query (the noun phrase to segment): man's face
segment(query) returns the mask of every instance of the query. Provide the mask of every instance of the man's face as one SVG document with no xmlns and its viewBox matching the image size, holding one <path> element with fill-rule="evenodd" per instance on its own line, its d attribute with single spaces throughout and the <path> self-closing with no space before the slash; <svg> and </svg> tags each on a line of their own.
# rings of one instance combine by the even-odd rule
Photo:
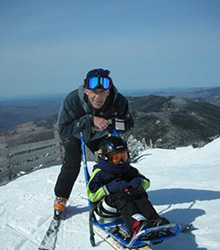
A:
<svg viewBox="0 0 220 250">
<path fill-rule="evenodd" d="M 85 89 L 85 93 L 88 97 L 89 101 L 93 107 L 93 108 L 98 109 L 102 108 L 102 107 L 104 104 L 110 92 L 110 90 L 98 89 L 91 90 L 87 89 Z"/>
</svg>

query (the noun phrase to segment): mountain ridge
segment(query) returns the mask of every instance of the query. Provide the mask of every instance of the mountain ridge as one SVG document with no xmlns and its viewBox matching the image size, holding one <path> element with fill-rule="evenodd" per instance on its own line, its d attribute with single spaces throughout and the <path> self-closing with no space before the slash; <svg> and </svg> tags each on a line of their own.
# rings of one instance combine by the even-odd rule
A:
<svg viewBox="0 0 220 250">
<path fill-rule="evenodd" d="M 57 114 L 62 102 L 65 97 L 65 93 L 57 95 L 40 96 L 30 98 L 19 98 L 4 100 L 0 100 L 0 134 L 10 128 L 14 128 L 20 124 L 28 122 L 55 114 Z M 186 99 L 209 103 L 220 106 L 220 87 L 216 87 L 214 88 L 192 88 L 194 89 L 182 88 L 154 89 L 144 90 L 125 91 L 121 92 L 127 97 L 140 97 L 152 95 L 156 95 L 168 97 L 173 96 L 181 97 Z"/>
<path fill-rule="evenodd" d="M 190 100 L 175 96 L 164 96 L 148 95 L 150 96 L 136 97 L 128 97 L 129 106 L 135 121 L 134 127 L 128 132 L 124 134 L 125 139 L 132 135 L 138 140 L 142 140 L 144 138 L 147 144 L 153 144 L 154 147 L 169 148 L 192 145 L 196 147 L 201 146 L 220 136 L 220 107 L 212 104 L 199 102 Z M 48 116 L 20 125 L 1 134 L 1 135 L 5 137 L 9 145 L 25 144 L 26 143 L 49 139 L 53 138 L 56 131 L 57 114 Z"/>
<path fill-rule="evenodd" d="M 194 143 L 194 146 L 204 145 L 214 138 L 220 135 L 220 107 L 210 104 L 193 101 L 174 96 L 164 97 L 151 95 L 145 98 L 143 97 L 136 99 L 136 97 L 128 98 L 130 106 L 135 122 L 135 126 L 130 132 L 136 139 L 140 140 L 144 137 L 148 145 L 151 141 L 158 147 L 169 148 L 189 145 Z"/>
</svg>

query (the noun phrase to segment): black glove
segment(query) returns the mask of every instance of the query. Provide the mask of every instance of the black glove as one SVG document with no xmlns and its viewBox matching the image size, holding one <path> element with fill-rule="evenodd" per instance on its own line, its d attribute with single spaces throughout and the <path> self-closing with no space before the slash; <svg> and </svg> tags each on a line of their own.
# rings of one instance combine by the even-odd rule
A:
<svg viewBox="0 0 220 250">
<path fill-rule="evenodd" d="M 142 184 L 142 180 L 144 180 L 140 177 L 136 177 L 130 181 L 130 186 L 131 184 L 132 188 L 136 189 L 137 188 Z"/>
<path fill-rule="evenodd" d="M 117 179 L 112 181 L 106 185 L 107 188 L 110 193 L 115 193 L 119 192 L 123 190 L 127 187 L 129 186 L 129 182 L 128 184 L 126 181 L 119 179 Z"/>
</svg>

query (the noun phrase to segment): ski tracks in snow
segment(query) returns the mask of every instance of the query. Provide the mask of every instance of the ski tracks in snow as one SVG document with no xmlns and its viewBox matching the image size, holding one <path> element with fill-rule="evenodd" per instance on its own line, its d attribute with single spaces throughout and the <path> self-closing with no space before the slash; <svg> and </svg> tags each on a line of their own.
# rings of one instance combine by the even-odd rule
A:
<svg viewBox="0 0 220 250">
<path fill-rule="evenodd" d="M 48 227 L 52 219 L 52 217 L 48 217 L 43 221 L 41 221 L 41 225 L 31 234 L 27 232 L 22 228 L 17 227 L 16 222 L 13 226 L 13 224 L 6 224 L 5 226 L 11 231 L 12 235 L 15 235 L 15 239 L 19 238 L 22 239 L 18 244 L 14 244 L 17 243 L 13 240 L 13 236 L 10 240 L 11 244 L 8 249 L 12 250 L 30 250 L 37 249 L 38 246 L 42 239 L 44 234 L 45 234 Z"/>
</svg>

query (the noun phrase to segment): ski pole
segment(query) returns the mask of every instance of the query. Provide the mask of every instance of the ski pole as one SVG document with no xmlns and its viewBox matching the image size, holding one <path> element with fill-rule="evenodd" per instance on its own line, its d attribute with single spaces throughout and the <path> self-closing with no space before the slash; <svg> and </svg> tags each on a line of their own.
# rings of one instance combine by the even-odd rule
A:
<svg viewBox="0 0 220 250">
<path fill-rule="evenodd" d="M 114 129 L 112 129 L 113 134 L 117 136 L 118 137 L 120 137 L 119 133 Z"/>
<path fill-rule="evenodd" d="M 86 153 L 85 146 L 84 137 L 82 132 L 80 132 L 81 141 L 81 145 L 82 153 L 83 163 L 84 173 L 86 186 L 87 186 L 89 179 L 89 174 L 87 164 Z"/>
<path fill-rule="evenodd" d="M 90 175 L 89 175 L 87 163 L 86 153 L 85 146 L 84 137 L 82 132 L 80 132 L 81 144 L 82 154 L 83 162 L 84 172 L 86 187 L 87 187 L 89 180 Z M 90 237 L 90 241 L 92 246 L 95 246 L 95 240 L 94 236 L 93 225 L 92 220 L 94 216 L 93 215 L 95 208 L 91 202 L 91 201 L 88 200 L 89 212 L 89 221 Z"/>
</svg>

